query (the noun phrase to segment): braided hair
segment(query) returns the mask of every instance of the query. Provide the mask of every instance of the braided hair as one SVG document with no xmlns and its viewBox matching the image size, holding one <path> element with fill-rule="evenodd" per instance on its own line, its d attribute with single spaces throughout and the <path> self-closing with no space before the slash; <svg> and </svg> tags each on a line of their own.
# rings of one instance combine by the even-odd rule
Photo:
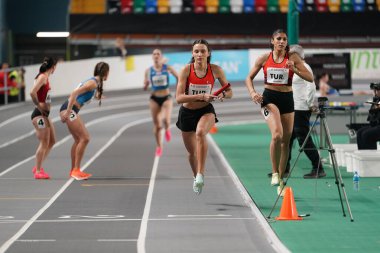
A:
<svg viewBox="0 0 380 253">
<path fill-rule="evenodd" d="M 39 72 L 35 78 L 36 80 L 38 76 L 42 73 L 44 73 L 55 66 L 57 64 L 57 60 L 55 58 L 49 57 L 44 57 L 43 63 L 42 63 L 40 67 Z"/>
<path fill-rule="evenodd" d="M 100 77 L 100 81 L 97 87 L 97 98 L 99 101 L 99 106 L 101 106 L 101 100 L 103 92 L 103 82 L 104 78 L 108 75 L 109 70 L 109 66 L 107 63 L 103 62 L 100 62 L 96 64 L 94 71 L 94 76 L 98 76 Z"/>
<path fill-rule="evenodd" d="M 194 45 L 198 44 L 202 44 L 206 46 L 208 51 L 209 51 L 210 55 L 207 58 L 207 63 L 210 63 L 211 61 L 211 49 L 208 42 L 206 41 L 208 40 L 202 39 L 197 39 L 199 40 L 195 40 L 192 45 L 192 49 L 194 46 Z M 192 57 L 190 63 L 194 63 L 195 61 L 194 57 Z"/>
</svg>

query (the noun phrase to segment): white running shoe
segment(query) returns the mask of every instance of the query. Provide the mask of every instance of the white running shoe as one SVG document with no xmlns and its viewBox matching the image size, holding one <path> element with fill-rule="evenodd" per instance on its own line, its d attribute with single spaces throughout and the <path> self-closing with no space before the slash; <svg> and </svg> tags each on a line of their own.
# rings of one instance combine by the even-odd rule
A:
<svg viewBox="0 0 380 253">
<path fill-rule="evenodd" d="M 204 176 L 202 174 L 198 173 L 197 174 L 195 180 L 195 184 L 194 184 L 198 191 L 196 193 L 197 195 L 201 194 L 202 190 L 202 188 L 204 185 Z"/>
<path fill-rule="evenodd" d="M 285 189 L 282 190 L 283 187 L 284 189 L 284 185 L 283 180 L 280 180 L 279 185 L 277 188 L 277 194 L 281 196 L 282 197 L 284 197 L 285 191 Z"/>
<path fill-rule="evenodd" d="M 278 173 L 272 173 L 271 186 L 278 186 L 279 184 L 279 177 Z"/>
<path fill-rule="evenodd" d="M 197 194 L 199 194 L 199 189 L 196 182 L 196 178 L 194 178 L 193 183 L 193 191 Z"/>
</svg>

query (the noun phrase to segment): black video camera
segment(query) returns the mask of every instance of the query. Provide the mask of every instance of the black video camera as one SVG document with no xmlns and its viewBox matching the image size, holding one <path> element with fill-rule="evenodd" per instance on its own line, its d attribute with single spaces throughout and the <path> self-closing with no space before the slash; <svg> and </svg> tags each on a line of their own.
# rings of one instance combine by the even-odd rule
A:
<svg viewBox="0 0 380 253">
<path fill-rule="evenodd" d="M 370 89 L 373 90 L 380 90 L 380 82 L 376 82 L 378 83 L 370 83 Z"/>
<path fill-rule="evenodd" d="M 318 106 L 320 110 L 324 109 L 326 107 L 328 99 L 327 97 L 318 97 Z"/>
</svg>

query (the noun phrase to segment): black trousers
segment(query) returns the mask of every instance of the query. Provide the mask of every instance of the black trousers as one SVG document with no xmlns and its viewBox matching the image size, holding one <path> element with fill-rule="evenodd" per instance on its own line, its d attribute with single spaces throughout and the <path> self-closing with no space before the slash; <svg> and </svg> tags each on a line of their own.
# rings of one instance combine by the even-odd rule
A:
<svg viewBox="0 0 380 253">
<path fill-rule="evenodd" d="M 305 140 L 310 129 L 309 123 L 311 115 L 311 111 L 303 111 L 295 110 L 294 123 L 294 127 L 292 135 L 289 146 L 290 147 L 289 152 L 288 164 L 290 163 L 291 157 L 291 152 L 294 140 L 297 138 L 300 147 L 302 146 Z M 312 139 L 310 135 L 304 147 L 304 151 L 306 155 L 312 163 L 312 169 L 318 169 L 316 168 L 322 169 L 322 165 L 320 161 L 320 157 L 318 151 L 317 151 Z"/>
<path fill-rule="evenodd" d="M 380 126 L 367 126 L 360 128 L 357 132 L 357 139 L 358 149 L 360 150 L 367 149 L 371 149 L 376 150 L 377 148 L 377 142 L 380 141 Z"/>
</svg>

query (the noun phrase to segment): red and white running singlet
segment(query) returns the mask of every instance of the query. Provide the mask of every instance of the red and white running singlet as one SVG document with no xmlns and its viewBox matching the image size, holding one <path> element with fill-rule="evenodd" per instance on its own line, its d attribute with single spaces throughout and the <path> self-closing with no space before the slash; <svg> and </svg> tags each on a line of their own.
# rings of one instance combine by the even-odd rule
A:
<svg viewBox="0 0 380 253">
<path fill-rule="evenodd" d="M 210 63 L 207 64 L 207 71 L 205 76 L 200 78 L 196 75 L 194 67 L 194 63 L 190 63 L 190 71 L 186 84 L 186 94 L 190 95 L 194 95 L 203 93 L 207 94 L 211 94 L 213 86 L 214 86 L 215 79 L 212 72 Z"/>
<path fill-rule="evenodd" d="M 49 79 L 48 78 L 46 84 L 42 85 L 40 89 L 37 92 L 38 101 L 41 103 L 51 103 L 50 91 L 51 87 L 50 89 Z M 43 74 L 42 72 L 41 74 Z"/>
<path fill-rule="evenodd" d="M 268 58 L 263 67 L 264 75 L 264 83 L 269 85 L 280 86 L 291 86 L 292 84 L 292 80 L 294 73 L 292 70 L 286 67 L 286 64 L 289 59 L 289 56 L 287 52 L 285 56 L 281 63 L 276 63 L 273 59 L 273 52 L 271 52 Z"/>
</svg>

